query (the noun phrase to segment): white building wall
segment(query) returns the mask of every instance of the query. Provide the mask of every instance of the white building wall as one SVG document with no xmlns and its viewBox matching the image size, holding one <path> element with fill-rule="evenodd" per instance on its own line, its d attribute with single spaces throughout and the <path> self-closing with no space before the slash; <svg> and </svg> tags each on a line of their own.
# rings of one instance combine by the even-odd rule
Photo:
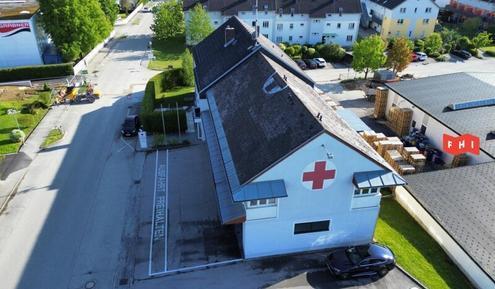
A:
<svg viewBox="0 0 495 289">
<path fill-rule="evenodd" d="M 324 18 L 312 18 L 307 14 L 279 14 L 274 11 L 260 11 L 257 13 L 258 25 L 260 28 L 260 33 L 266 36 L 275 43 L 286 42 L 293 44 L 314 44 L 322 42 L 322 37 L 327 34 L 326 43 L 333 43 L 338 44 L 344 47 L 350 47 L 356 41 L 358 33 L 361 14 L 329 14 Z M 212 21 L 214 28 L 217 28 L 230 18 L 227 16 L 222 16 L 220 12 L 212 11 L 214 12 L 208 12 Z M 240 11 L 237 16 L 247 24 L 252 25 L 256 18 L 256 14 L 252 11 Z M 189 11 L 185 11 L 186 24 L 189 18 Z M 349 23 L 354 23 L 353 28 L 349 28 Z M 352 36 L 350 42 L 347 36 Z M 338 23 L 342 25 L 338 29 Z M 268 22 L 268 26 L 263 24 Z"/>
<path fill-rule="evenodd" d="M 423 21 L 423 19 L 429 19 L 429 21 L 434 21 L 431 19 L 437 19 L 439 11 L 439 7 L 435 5 L 432 1 L 428 0 L 424 0 L 420 1 L 416 0 L 409 0 L 401 4 L 392 10 L 392 19 L 396 20 L 399 19 L 409 20 L 409 25 L 407 28 L 408 33 L 408 37 L 415 38 L 415 31 L 417 27 L 417 23 Z M 426 8 L 431 8 L 431 12 L 426 12 Z M 405 13 L 401 12 L 401 8 L 405 8 Z M 392 23 L 395 25 L 405 25 L 407 24 L 402 24 Z M 420 39 L 426 35 L 419 35 Z"/>
<path fill-rule="evenodd" d="M 36 36 L 37 27 L 33 16 L 31 19 L 25 20 L 1 20 L 0 25 L 4 24 L 29 23 L 30 30 L 29 32 L 25 31 L 8 36 L 0 37 L 0 68 L 43 64 L 42 53 L 38 47 L 38 40 Z"/>
<path fill-rule="evenodd" d="M 401 186 L 395 189 L 395 195 L 396 199 L 401 205 L 423 228 L 434 239 L 474 285 L 478 288 L 495 289 L 495 284 L 456 242 L 435 220 L 407 190 Z"/>
<path fill-rule="evenodd" d="M 427 136 L 431 144 L 436 148 L 443 151 L 443 134 L 448 134 L 452 136 L 459 136 L 459 135 L 417 107 L 390 89 L 387 100 L 386 116 L 388 114 L 393 104 L 401 108 L 409 108 L 413 110 L 413 115 L 411 125 L 415 121 L 415 128 L 419 130 L 423 124 L 427 127 L 425 135 Z M 468 154 L 469 158 L 469 164 L 477 164 L 494 160 L 489 155 L 481 151 L 479 156 Z M 447 164 L 451 164 L 454 156 L 446 153 L 444 153 L 442 157 L 443 161 Z"/>
<path fill-rule="evenodd" d="M 283 179 L 287 188 L 288 197 L 278 199 L 278 207 L 275 215 L 269 215 L 267 211 L 264 219 L 257 219 L 261 214 L 251 213 L 250 210 L 259 210 L 247 208 L 247 219 L 243 226 L 243 247 L 245 257 L 249 258 L 253 257 L 319 249 L 346 245 L 361 244 L 371 242 L 379 211 L 380 194 L 364 197 L 358 202 L 354 202 L 354 206 L 358 205 L 362 208 L 352 209 L 354 186 L 352 182 L 354 172 L 378 170 L 383 168 L 329 135 L 323 134 L 304 146 L 287 158 L 254 180 L 253 182 Z M 334 181 L 328 188 L 320 190 L 309 190 L 302 184 L 302 175 L 306 165 L 319 160 L 327 160 L 327 150 L 335 157 L 330 160 L 336 166 L 336 177 Z M 294 225 L 297 223 L 330 220 L 330 231 L 300 234 L 294 235 Z M 327 148 L 323 149 L 322 144 Z"/>
</svg>

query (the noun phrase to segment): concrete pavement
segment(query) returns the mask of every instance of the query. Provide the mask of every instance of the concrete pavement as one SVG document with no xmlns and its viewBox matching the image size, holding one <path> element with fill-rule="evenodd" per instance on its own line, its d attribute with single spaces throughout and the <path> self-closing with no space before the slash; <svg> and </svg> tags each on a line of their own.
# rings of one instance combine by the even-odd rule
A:
<svg viewBox="0 0 495 289">
<path fill-rule="evenodd" d="M 56 107 L 42 123 L 31 140 L 44 137 L 44 130 L 53 127 L 52 121 L 61 122 L 66 132 L 64 139 L 53 147 L 42 152 L 37 152 L 37 146 L 26 144 L 25 150 L 31 149 L 33 159 L 13 199 L 0 219 L 0 277 L 2 289 L 28 289 L 81 288 L 94 284 L 96 288 L 112 288 L 125 284 L 131 274 L 127 266 L 135 232 L 135 205 L 139 197 L 138 190 L 145 154 L 135 153 L 124 145 L 120 139 L 119 129 L 129 105 L 138 100 L 143 92 L 131 93 L 136 86 L 142 87 L 151 76 L 158 72 L 146 70 L 146 51 L 151 32 L 148 27 L 152 22 L 152 15 L 140 13 L 135 17 L 141 17 L 140 25 L 128 25 L 117 28 L 117 35 L 127 35 L 127 37 L 115 40 L 94 59 L 90 65 L 88 77 L 96 82 L 103 93 L 103 98 L 94 103 L 68 106 L 66 112 Z"/>
</svg>

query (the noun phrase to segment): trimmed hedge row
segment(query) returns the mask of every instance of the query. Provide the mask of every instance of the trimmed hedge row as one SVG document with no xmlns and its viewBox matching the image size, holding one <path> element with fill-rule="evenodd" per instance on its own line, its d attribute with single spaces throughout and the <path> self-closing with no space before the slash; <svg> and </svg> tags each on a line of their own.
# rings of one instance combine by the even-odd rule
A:
<svg viewBox="0 0 495 289">
<path fill-rule="evenodd" d="M 6 82 L 26 80 L 46 78 L 59 77 L 70 75 L 74 75 L 73 67 L 73 63 L 65 63 L 61 64 L 46 65 L 30 66 L 26 66 L 16 67 L 12 68 L 0 69 L 0 82 Z"/>
<path fill-rule="evenodd" d="M 145 89 L 145 93 L 142 102 L 141 107 L 140 118 L 144 129 L 149 132 L 163 133 L 162 118 L 162 113 L 158 111 L 155 111 L 155 82 L 150 80 L 147 84 Z M 174 133 L 179 131 L 179 125 L 177 119 L 177 112 L 174 110 L 163 112 L 165 124 L 166 133 Z M 187 128 L 187 124 L 185 111 L 181 109 L 179 112 L 179 116 L 180 130 L 184 132 Z"/>
<path fill-rule="evenodd" d="M 154 88 L 155 97 L 154 104 L 157 108 L 160 103 L 166 107 L 170 106 L 168 105 L 175 106 L 177 102 L 179 106 L 189 106 L 193 105 L 194 101 L 194 93 L 188 93 L 175 96 L 171 97 L 160 97 L 156 98 L 156 96 L 159 96 L 167 90 L 177 87 L 183 87 L 188 86 L 184 78 L 183 70 L 180 67 L 175 69 L 167 70 L 153 77 L 150 81 L 154 82 Z"/>
</svg>

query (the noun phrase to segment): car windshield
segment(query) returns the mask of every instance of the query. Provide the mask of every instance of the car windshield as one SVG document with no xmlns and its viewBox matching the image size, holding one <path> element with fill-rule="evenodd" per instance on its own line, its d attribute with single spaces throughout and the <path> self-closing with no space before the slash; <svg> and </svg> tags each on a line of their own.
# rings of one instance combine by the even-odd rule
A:
<svg viewBox="0 0 495 289">
<path fill-rule="evenodd" d="M 126 119 L 123 125 L 123 127 L 128 128 L 133 128 L 134 126 L 134 120 L 132 119 Z"/>
</svg>

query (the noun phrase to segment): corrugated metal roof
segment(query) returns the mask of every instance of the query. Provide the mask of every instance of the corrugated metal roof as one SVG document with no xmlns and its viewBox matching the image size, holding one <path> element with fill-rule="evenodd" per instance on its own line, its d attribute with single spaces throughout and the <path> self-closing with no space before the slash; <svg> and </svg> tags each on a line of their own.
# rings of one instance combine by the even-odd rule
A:
<svg viewBox="0 0 495 289">
<path fill-rule="evenodd" d="M 202 121 L 207 142 L 214 179 L 217 198 L 218 200 L 220 217 L 222 224 L 238 223 L 245 220 L 245 210 L 242 203 L 235 203 L 233 200 L 230 186 L 225 168 L 222 154 L 211 115 L 208 111 L 201 113 Z"/>
<path fill-rule="evenodd" d="M 373 130 L 367 126 L 359 117 L 350 110 L 346 109 L 339 109 L 335 111 L 337 112 L 337 114 L 349 125 L 355 130 L 358 132 Z"/>
<path fill-rule="evenodd" d="M 272 180 L 270 181 L 266 181 L 250 183 L 244 186 L 233 194 L 234 201 L 239 202 L 246 201 L 264 199 L 275 198 L 288 197 L 285 185 L 284 180 Z"/>
<path fill-rule="evenodd" d="M 375 170 L 377 171 L 358 172 L 353 174 L 353 182 L 357 188 L 363 189 L 368 188 L 381 187 L 398 186 L 405 185 L 406 181 L 402 177 L 395 173 L 383 170 Z"/>
</svg>

